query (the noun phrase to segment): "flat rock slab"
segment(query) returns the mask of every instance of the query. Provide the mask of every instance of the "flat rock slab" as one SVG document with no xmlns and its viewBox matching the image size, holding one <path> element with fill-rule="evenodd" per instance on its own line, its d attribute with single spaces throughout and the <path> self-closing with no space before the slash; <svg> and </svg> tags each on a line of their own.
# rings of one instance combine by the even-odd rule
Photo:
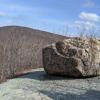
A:
<svg viewBox="0 0 100 100">
<path fill-rule="evenodd" d="M 36 69 L 29 73 L 29 74 L 22 76 L 21 77 L 9 80 L 7 82 L 0 84 L 0 100 L 100 100 L 100 76 L 91 78 L 83 79 L 74 79 L 65 77 L 51 76 L 47 75 L 43 69 Z"/>
</svg>

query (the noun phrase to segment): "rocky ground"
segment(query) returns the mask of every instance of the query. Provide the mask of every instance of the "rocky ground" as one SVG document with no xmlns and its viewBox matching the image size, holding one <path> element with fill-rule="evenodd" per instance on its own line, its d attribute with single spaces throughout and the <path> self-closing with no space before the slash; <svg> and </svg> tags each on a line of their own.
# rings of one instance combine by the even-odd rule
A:
<svg viewBox="0 0 100 100">
<path fill-rule="evenodd" d="M 76 79 L 64 77 L 52 76 L 47 75 L 44 71 L 43 69 L 34 69 L 36 70 L 32 70 L 29 74 L 13 79 L 7 81 L 7 82 L 0 84 L 0 100 L 100 100 L 100 76 L 98 77 L 89 78 L 85 79 Z"/>
</svg>

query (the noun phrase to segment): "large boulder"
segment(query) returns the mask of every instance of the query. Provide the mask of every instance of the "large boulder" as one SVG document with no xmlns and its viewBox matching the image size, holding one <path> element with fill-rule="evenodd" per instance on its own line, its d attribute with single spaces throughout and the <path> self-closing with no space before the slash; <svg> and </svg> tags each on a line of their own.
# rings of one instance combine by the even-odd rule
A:
<svg viewBox="0 0 100 100">
<path fill-rule="evenodd" d="M 55 75 L 63 75 L 75 77 L 85 77 L 96 76 L 100 74 L 100 41 L 95 39 L 85 39 L 75 38 L 73 39 L 67 39 L 63 41 L 60 41 L 51 45 L 48 46 L 43 49 L 43 65 L 45 70 L 48 74 Z"/>
</svg>

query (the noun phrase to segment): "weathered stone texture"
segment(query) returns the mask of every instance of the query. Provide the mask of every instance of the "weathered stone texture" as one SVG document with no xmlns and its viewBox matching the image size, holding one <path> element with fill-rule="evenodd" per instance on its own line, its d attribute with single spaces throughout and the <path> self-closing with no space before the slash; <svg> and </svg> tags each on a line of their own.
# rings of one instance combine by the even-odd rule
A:
<svg viewBox="0 0 100 100">
<path fill-rule="evenodd" d="M 43 49 L 43 65 L 45 70 L 48 74 L 57 75 L 63 75 L 77 77 L 84 77 L 95 76 L 100 74 L 100 44 L 99 40 L 91 39 L 81 39 L 78 38 L 74 39 L 67 39 L 63 41 L 60 41 L 54 44 L 50 45 Z"/>
</svg>

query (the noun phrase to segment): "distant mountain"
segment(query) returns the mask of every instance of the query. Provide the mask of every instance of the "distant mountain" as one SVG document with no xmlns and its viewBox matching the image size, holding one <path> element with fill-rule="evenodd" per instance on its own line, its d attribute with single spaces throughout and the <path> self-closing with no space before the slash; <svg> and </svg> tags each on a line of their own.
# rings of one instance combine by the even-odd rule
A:
<svg viewBox="0 0 100 100">
<path fill-rule="evenodd" d="M 17 68 L 17 70 L 23 69 L 30 68 L 44 67 L 42 65 L 42 48 L 49 44 L 53 43 L 57 41 L 65 39 L 67 37 L 59 35 L 47 32 L 34 29 L 25 27 L 17 26 L 7 26 L 3 27 L 0 27 L 0 57 L 1 55 L 0 60 L 0 64 L 1 64 L 5 67 L 9 69 L 9 67 L 11 71 L 11 69 L 15 68 L 15 72 Z"/>
</svg>

